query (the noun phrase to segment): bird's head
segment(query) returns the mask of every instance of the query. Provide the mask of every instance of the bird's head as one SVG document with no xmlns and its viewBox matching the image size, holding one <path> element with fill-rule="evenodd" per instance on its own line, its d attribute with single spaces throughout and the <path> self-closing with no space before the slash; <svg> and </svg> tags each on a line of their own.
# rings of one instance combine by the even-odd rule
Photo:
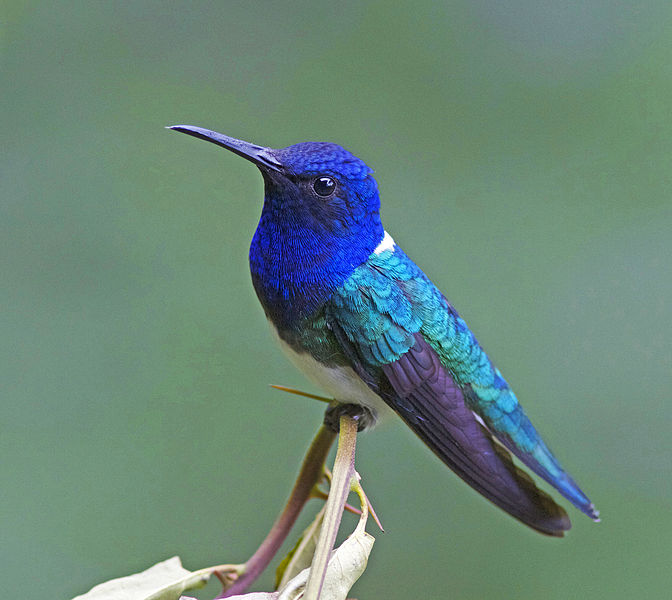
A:
<svg viewBox="0 0 672 600">
<path fill-rule="evenodd" d="M 221 146 L 256 164 L 265 179 L 265 204 L 275 218 L 298 229 L 305 228 L 306 233 L 342 237 L 358 236 L 377 237 L 373 249 L 384 235 L 378 227 L 371 228 L 379 218 L 380 203 L 376 183 L 372 176 L 372 170 L 361 160 L 337 144 L 316 142 L 299 143 L 282 149 L 273 149 L 259 146 L 199 127 L 178 125 L 170 128 Z"/>
<path fill-rule="evenodd" d="M 297 292 L 314 296 L 316 301 L 345 281 L 355 268 L 368 258 L 385 236 L 379 215 L 380 203 L 377 186 L 370 168 L 361 160 L 340 146 L 332 143 L 310 142 L 300 143 L 281 149 L 263 147 L 195 126 L 177 125 L 170 128 L 221 146 L 257 165 L 262 174 L 265 184 L 264 208 L 250 251 L 251 270 L 260 297 L 269 297 L 275 292 L 288 298 Z"/>
</svg>

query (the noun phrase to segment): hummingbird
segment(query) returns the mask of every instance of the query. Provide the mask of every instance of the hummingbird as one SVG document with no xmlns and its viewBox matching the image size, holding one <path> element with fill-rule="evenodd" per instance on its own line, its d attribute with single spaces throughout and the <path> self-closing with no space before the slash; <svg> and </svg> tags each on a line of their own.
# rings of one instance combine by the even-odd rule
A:
<svg viewBox="0 0 672 600">
<path fill-rule="evenodd" d="M 442 461 L 476 491 L 521 522 L 543 534 L 560 537 L 572 526 L 566 511 L 536 485 L 527 472 L 513 462 L 512 454 L 590 518 L 599 522 L 599 512 L 546 446 L 499 370 L 493 364 L 454 307 L 385 230 L 381 222 L 379 192 L 371 167 L 335 143 L 305 142 L 278 149 L 259 146 L 200 127 L 179 124 L 169 128 L 220 146 L 257 165 L 265 184 L 261 216 L 250 246 L 249 261 L 253 285 L 273 333 L 285 353 L 302 372 L 334 399 L 325 415 L 325 423 L 337 431 L 340 414 L 355 416 L 359 430 L 370 428 L 384 412 L 395 412 Z"/>
</svg>

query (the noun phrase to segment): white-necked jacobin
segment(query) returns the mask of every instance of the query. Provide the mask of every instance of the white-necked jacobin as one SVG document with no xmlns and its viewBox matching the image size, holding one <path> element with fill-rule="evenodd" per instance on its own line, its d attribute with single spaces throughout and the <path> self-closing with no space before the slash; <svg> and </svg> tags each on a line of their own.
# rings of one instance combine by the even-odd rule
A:
<svg viewBox="0 0 672 600">
<path fill-rule="evenodd" d="M 253 285 L 276 337 L 292 361 L 335 400 L 324 418 L 333 428 L 344 411 L 358 417 L 360 429 L 374 423 L 379 413 L 388 407 L 398 414 L 434 453 L 466 482 L 499 507 L 538 532 L 559 537 L 572 526 L 564 509 L 537 487 L 528 474 L 513 463 L 511 452 L 593 520 L 600 520 L 593 504 L 555 459 L 524 412 L 513 392 L 451 304 L 382 227 L 377 184 L 368 165 L 340 146 L 332 143 L 306 142 L 279 149 L 258 146 L 199 127 L 180 125 L 170 128 L 216 144 L 256 164 L 264 179 L 265 195 L 260 220 L 252 241 L 249 256 Z"/>
</svg>

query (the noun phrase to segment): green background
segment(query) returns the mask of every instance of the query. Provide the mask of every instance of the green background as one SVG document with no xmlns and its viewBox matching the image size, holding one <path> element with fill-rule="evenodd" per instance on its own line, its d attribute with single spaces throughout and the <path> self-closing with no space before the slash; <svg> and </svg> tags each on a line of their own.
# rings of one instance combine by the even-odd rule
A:
<svg viewBox="0 0 672 600">
<path fill-rule="evenodd" d="M 572 508 L 573 530 L 565 540 L 545 539 L 493 508 L 443 467 L 399 422 L 391 421 L 359 439 L 357 467 L 388 532 L 378 536 L 368 570 L 353 592 L 358 598 L 539 598 L 669 598 L 672 545 L 671 493 L 672 283 L 672 9 L 669 2 L 579 1 L 363 2 L 24 2 L 3 2 L 1 51 L 2 152 L 0 182 L 0 566 L 4 597 L 67 599 L 104 580 L 137 571 L 177 553 L 189 569 L 245 559 L 263 538 L 287 494 L 304 451 L 321 419 L 322 405 L 268 389 L 267 383 L 281 383 L 315 391 L 274 346 L 248 277 L 247 250 L 261 207 L 262 181 L 254 166 L 214 146 L 162 129 L 165 125 L 188 122 L 276 148 L 307 139 L 340 142 L 376 168 L 386 228 L 455 304 L 517 392 L 533 421 L 603 514 L 598 526 Z M 214 596 L 214 584 L 199 596 Z"/>
</svg>

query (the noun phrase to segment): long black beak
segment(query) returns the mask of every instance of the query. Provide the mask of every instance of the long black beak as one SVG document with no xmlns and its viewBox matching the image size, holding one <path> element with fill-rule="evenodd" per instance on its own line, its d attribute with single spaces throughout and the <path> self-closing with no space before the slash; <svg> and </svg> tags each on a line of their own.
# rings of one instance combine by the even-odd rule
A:
<svg viewBox="0 0 672 600">
<path fill-rule="evenodd" d="M 168 129 L 176 130 L 223 147 L 263 168 L 272 170 L 282 172 L 282 165 L 273 155 L 273 151 L 269 148 L 259 146 L 234 138 L 206 129 L 194 126 L 184 125 L 167 126 Z"/>
</svg>

